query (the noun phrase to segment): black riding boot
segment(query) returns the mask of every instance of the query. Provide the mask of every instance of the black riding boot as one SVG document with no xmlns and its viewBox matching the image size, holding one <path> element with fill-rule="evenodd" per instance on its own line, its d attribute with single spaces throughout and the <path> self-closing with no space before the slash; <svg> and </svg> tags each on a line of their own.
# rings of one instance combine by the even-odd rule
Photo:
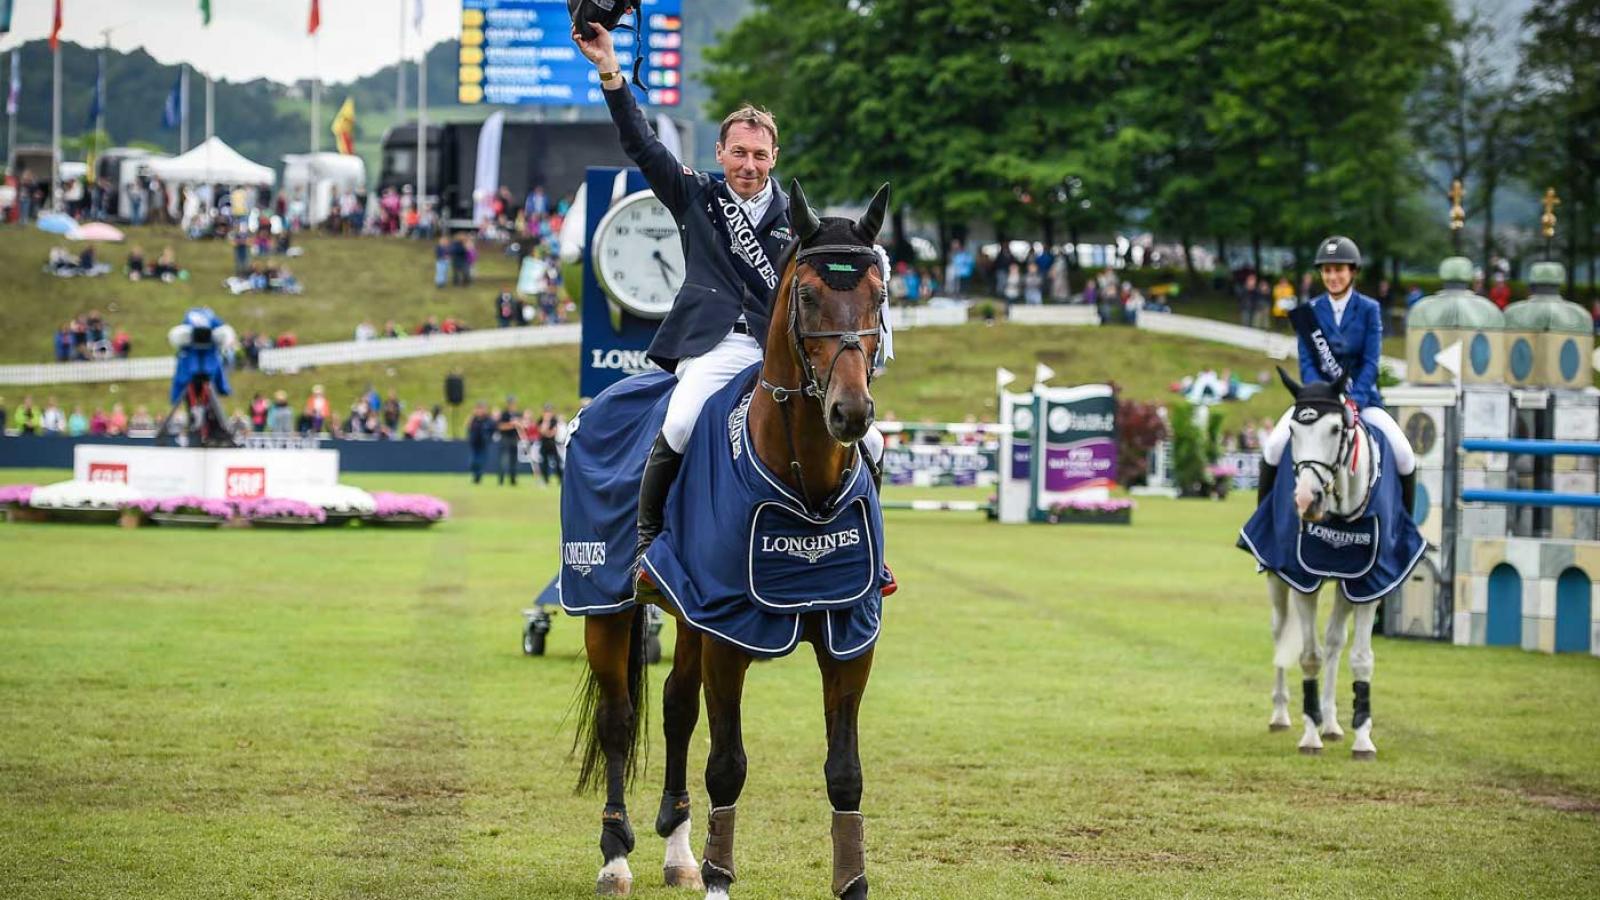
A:
<svg viewBox="0 0 1600 900">
<path fill-rule="evenodd" d="M 1404 510 L 1408 516 L 1414 516 L 1416 497 L 1416 471 L 1411 472 L 1413 473 L 1400 475 L 1400 482 Z"/>
<path fill-rule="evenodd" d="M 659 434 L 652 446 L 644 469 L 640 489 L 637 525 L 638 536 L 634 563 L 636 567 L 649 546 L 660 533 L 664 523 L 664 509 L 670 489 L 681 467 L 683 456 L 672 450 L 665 437 Z"/>
<path fill-rule="evenodd" d="M 1278 467 L 1266 463 L 1262 461 L 1259 466 L 1257 497 L 1258 497 L 1258 506 L 1265 502 L 1272 492 L 1276 480 Z"/>
</svg>

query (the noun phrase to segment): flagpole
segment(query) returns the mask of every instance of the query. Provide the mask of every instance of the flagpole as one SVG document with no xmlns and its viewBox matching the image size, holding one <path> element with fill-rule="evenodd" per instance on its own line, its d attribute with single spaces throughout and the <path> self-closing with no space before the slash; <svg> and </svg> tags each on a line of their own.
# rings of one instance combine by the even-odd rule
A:
<svg viewBox="0 0 1600 900">
<path fill-rule="evenodd" d="M 16 141 L 15 134 L 17 109 L 20 105 L 20 96 L 16 97 L 16 103 L 12 102 L 11 84 L 18 83 L 20 64 L 20 52 L 14 49 L 10 54 L 11 64 L 10 78 L 7 83 L 7 102 L 8 122 L 7 153 L 6 160 L 9 167 L 11 156 L 15 152 Z"/>
<path fill-rule="evenodd" d="M 310 126 L 310 152 L 315 153 L 319 151 L 318 126 L 320 118 L 320 86 L 318 49 L 320 41 L 315 32 L 312 36 L 313 42 L 312 110 Z"/>
<path fill-rule="evenodd" d="M 52 53 L 53 59 L 53 68 L 52 91 L 53 95 L 52 118 L 52 180 L 51 189 L 52 207 L 59 211 L 62 207 L 62 193 L 60 185 L 61 143 L 61 94 L 62 82 L 60 50 L 58 46 Z"/>
<path fill-rule="evenodd" d="M 405 95 L 405 34 L 406 30 L 405 11 L 406 0 L 399 0 L 399 52 L 397 62 L 397 71 L 396 86 L 397 92 L 396 121 L 402 120 L 407 107 Z"/>
<path fill-rule="evenodd" d="M 184 62 L 180 67 L 180 89 L 179 116 L 180 120 L 179 143 L 179 155 L 188 151 L 189 100 L 189 66 Z"/>
<path fill-rule="evenodd" d="M 212 78 L 208 73 L 206 83 L 206 118 L 205 127 L 207 140 L 214 136 L 214 84 Z"/>
<path fill-rule="evenodd" d="M 427 145 L 426 141 L 427 123 L 426 77 L 427 73 L 427 47 L 424 41 L 418 68 L 418 96 L 416 201 L 420 218 L 427 208 L 425 200 L 427 189 Z"/>
</svg>

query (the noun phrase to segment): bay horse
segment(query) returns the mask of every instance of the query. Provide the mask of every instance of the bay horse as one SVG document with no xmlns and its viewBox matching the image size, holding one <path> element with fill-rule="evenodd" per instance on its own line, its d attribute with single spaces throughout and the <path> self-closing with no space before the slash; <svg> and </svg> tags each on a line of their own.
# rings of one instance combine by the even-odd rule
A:
<svg viewBox="0 0 1600 900">
<path fill-rule="evenodd" d="M 741 699 L 746 671 L 754 658 L 737 646 L 696 630 L 648 578 L 639 578 L 632 608 L 585 617 L 585 646 L 590 673 L 578 705 L 580 721 L 574 749 L 583 755 L 578 789 L 605 787 L 600 844 L 604 863 L 595 885 L 599 895 L 629 895 L 633 878 L 627 859 L 635 844 L 624 793 L 637 768 L 644 729 L 647 672 L 642 654 L 647 603 L 656 605 L 677 619 L 675 650 L 664 690 L 665 781 L 655 831 L 667 840 L 663 879 L 667 885 L 706 890 L 707 898 L 725 898 L 734 880 L 735 806 L 745 782 L 747 766 L 741 731 Z M 857 444 L 874 421 L 870 382 L 883 323 L 879 320 L 886 288 L 874 244 L 888 206 L 888 184 L 878 191 L 861 221 L 815 215 L 797 181 L 792 186 L 792 224 L 796 238 L 783 257 L 758 384 L 749 406 L 748 425 L 756 457 L 814 510 L 821 509 L 857 465 Z M 824 613 L 806 613 L 801 621 L 803 639 L 813 645 L 822 677 L 827 749 L 824 775 L 833 811 L 833 894 L 852 900 L 867 897 L 857 719 L 872 664 L 872 649 L 843 662 L 824 649 Z M 712 739 L 704 778 L 711 807 L 702 863 L 697 867 L 690 843 L 690 796 L 686 785 L 688 748 L 698 721 L 702 688 Z M 849 270 L 839 259 L 852 259 L 865 273 L 846 291 L 830 287 L 830 271 Z"/>
</svg>

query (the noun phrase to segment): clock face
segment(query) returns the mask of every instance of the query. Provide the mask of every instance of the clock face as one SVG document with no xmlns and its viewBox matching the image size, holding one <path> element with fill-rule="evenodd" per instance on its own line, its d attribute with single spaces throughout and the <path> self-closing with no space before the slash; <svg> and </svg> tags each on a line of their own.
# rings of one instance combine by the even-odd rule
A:
<svg viewBox="0 0 1600 900">
<path fill-rule="evenodd" d="M 590 257 L 590 264 L 602 289 L 628 311 L 643 318 L 660 319 L 667 315 L 684 280 L 685 263 L 677 225 L 670 213 L 649 190 L 626 196 L 612 205 L 598 224 Z"/>
</svg>

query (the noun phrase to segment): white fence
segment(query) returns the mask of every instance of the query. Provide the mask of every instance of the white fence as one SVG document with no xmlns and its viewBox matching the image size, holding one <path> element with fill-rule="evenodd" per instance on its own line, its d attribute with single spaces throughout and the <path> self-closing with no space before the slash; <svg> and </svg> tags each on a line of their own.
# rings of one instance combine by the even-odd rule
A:
<svg viewBox="0 0 1600 900">
<path fill-rule="evenodd" d="M 1100 321 L 1097 309 L 1091 305 L 1074 304 L 1076 305 L 1013 305 L 1008 312 L 1008 320 L 1019 324 L 1037 325 L 1099 326 Z"/>
<path fill-rule="evenodd" d="M 900 329 L 933 326 L 958 326 L 966 324 L 968 320 L 968 307 L 964 305 L 909 307 L 890 307 L 890 322 L 893 329 Z"/>
<path fill-rule="evenodd" d="M 1142 313 L 1137 318 L 1137 327 L 1143 330 L 1206 340 L 1259 351 L 1275 359 L 1285 359 L 1298 356 L 1298 341 L 1294 336 L 1274 333 L 1220 321 L 1176 314 Z M 1404 360 L 1386 356 L 1381 358 L 1381 363 L 1395 377 L 1403 381 L 1407 376 L 1407 365 Z"/>
<path fill-rule="evenodd" d="M 149 380 L 170 380 L 175 370 L 176 362 L 173 356 L 66 363 L 11 365 L 0 366 L 0 385 L 24 386 Z"/>
<path fill-rule="evenodd" d="M 290 348 L 263 350 L 259 356 L 259 367 L 264 373 L 293 372 L 305 367 L 352 364 L 448 354 L 481 352 L 516 348 L 578 344 L 581 337 L 581 326 L 577 324 L 489 329 L 451 334 L 441 334 L 319 344 Z"/>
</svg>

